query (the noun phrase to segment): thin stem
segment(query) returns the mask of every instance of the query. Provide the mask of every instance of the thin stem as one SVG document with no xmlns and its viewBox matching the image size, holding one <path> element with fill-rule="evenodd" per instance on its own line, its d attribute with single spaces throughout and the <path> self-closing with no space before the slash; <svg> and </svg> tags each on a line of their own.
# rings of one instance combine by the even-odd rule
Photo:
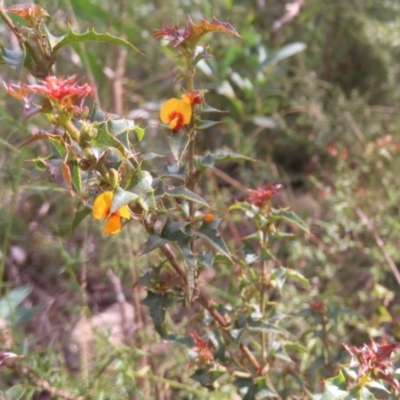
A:
<svg viewBox="0 0 400 400">
<path fill-rule="evenodd" d="M 266 261 L 263 261 L 262 266 L 261 276 L 260 283 L 260 311 L 263 316 L 264 316 L 266 299 L 266 289 L 264 283 L 264 278 L 266 274 L 267 268 Z M 263 331 L 261 331 L 261 358 L 263 366 L 265 366 L 266 362 L 266 333 Z"/>
<path fill-rule="evenodd" d="M 40 58 L 36 53 L 36 52 L 25 37 L 21 33 L 10 18 L 6 12 L 2 3 L 0 3 L 0 16 L 12 31 L 17 38 L 25 47 L 27 51 L 32 58 L 40 69 L 42 73 L 41 75 L 48 75 L 48 69 Z"/>
<path fill-rule="evenodd" d="M 229 321 L 224 318 L 218 311 L 214 306 L 213 302 L 202 293 L 199 293 L 198 297 L 195 300 L 204 307 L 223 329 L 227 329 L 230 325 Z M 179 263 L 175 255 L 172 251 L 169 245 L 164 245 L 160 247 L 162 251 L 168 260 L 175 271 L 186 281 L 186 274 L 184 270 Z M 241 343 L 238 347 L 250 362 L 258 374 L 262 368 L 251 352 L 248 347 Z M 227 332 L 232 340 L 232 338 L 229 332 Z"/>
<path fill-rule="evenodd" d="M 193 192 L 195 185 L 195 168 L 194 164 L 195 150 L 195 145 L 196 131 L 194 128 L 194 114 L 192 113 L 192 119 L 189 126 L 190 138 L 187 157 L 188 157 L 187 184 L 188 189 Z M 186 77 L 187 89 L 189 93 L 194 91 L 194 80 L 195 70 L 192 64 L 192 52 L 188 49 L 185 56 L 186 64 Z M 190 219 L 193 219 L 195 212 L 194 202 L 189 202 L 189 211 Z M 192 111 L 194 107 L 192 104 Z"/>
</svg>

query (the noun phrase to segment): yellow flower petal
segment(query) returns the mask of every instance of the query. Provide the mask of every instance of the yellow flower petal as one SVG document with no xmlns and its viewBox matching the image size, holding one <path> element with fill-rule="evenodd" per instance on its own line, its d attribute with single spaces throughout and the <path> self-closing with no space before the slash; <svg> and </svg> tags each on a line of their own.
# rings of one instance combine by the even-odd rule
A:
<svg viewBox="0 0 400 400">
<path fill-rule="evenodd" d="M 191 104 L 183 100 L 175 99 L 177 98 L 172 98 L 165 102 L 161 108 L 160 113 L 160 118 L 162 122 L 166 124 L 170 124 L 175 117 L 173 117 L 174 114 L 181 113 L 183 117 L 183 125 L 189 124 L 192 116 L 192 108 Z"/>
<path fill-rule="evenodd" d="M 121 218 L 118 214 L 114 213 L 110 217 L 107 221 L 104 227 L 103 232 L 105 234 L 114 234 L 118 233 L 121 229 Z"/>
<path fill-rule="evenodd" d="M 93 204 L 92 215 L 93 213 L 94 218 L 99 219 L 104 219 L 108 217 L 109 215 L 112 202 L 113 196 L 114 195 L 112 191 L 106 191 L 99 195 L 95 200 Z"/>
<path fill-rule="evenodd" d="M 118 211 L 119 215 L 124 218 L 129 219 L 130 219 L 130 214 L 129 207 L 126 205 L 122 206 Z"/>
</svg>

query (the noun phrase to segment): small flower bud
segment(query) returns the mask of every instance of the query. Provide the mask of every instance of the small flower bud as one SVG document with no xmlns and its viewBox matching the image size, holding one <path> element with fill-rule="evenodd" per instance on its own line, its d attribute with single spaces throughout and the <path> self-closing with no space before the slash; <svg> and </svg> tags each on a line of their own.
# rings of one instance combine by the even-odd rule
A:
<svg viewBox="0 0 400 400">
<path fill-rule="evenodd" d="M 113 168 L 111 168 L 108 172 L 109 178 L 109 182 L 112 187 L 115 188 L 118 186 L 119 178 L 118 171 L 117 171 Z"/>
<path fill-rule="evenodd" d="M 212 213 L 210 213 L 206 214 L 203 218 L 203 221 L 207 223 L 209 223 L 213 221 L 215 217 L 214 216 Z"/>
</svg>

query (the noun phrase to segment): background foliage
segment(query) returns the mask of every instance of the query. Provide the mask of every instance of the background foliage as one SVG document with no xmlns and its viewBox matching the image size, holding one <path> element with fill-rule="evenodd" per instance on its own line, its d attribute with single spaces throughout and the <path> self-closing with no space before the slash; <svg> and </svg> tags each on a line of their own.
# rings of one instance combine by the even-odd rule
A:
<svg viewBox="0 0 400 400">
<path fill-rule="evenodd" d="M 217 116 L 224 122 L 208 130 L 199 138 L 202 150 L 216 150 L 226 146 L 259 162 L 223 163 L 221 170 L 248 188 L 267 183 L 283 183 L 285 188 L 275 205 L 292 207 L 308 224 L 310 235 L 295 231 L 295 238 L 275 242 L 273 250 L 281 263 L 309 278 L 310 287 L 290 278 L 281 292 L 278 287 L 272 297 L 278 311 L 292 316 L 285 328 L 291 334 L 293 344 L 285 349 L 293 360 L 289 362 L 285 353 L 276 355 L 283 361 L 270 372 L 282 398 L 297 399 L 324 392 L 322 380 L 337 375 L 339 366 L 351 360 L 341 343 L 358 346 L 375 340 L 400 341 L 398 282 L 391 269 L 400 261 L 399 244 L 399 106 L 399 82 L 400 6 L 397 0 L 377 2 L 372 0 L 307 0 L 298 17 L 274 34 L 272 27 L 285 11 L 282 1 L 141 1 L 41 1 L 41 5 L 51 14 L 50 31 L 63 33 L 69 23 L 80 32 L 93 25 L 99 33 L 107 30 L 131 42 L 143 55 L 121 47 L 95 43 L 62 49 L 56 71 L 60 76 L 74 74 L 96 83 L 99 108 L 137 119 L 147 132 L 137 151 L 159 152 L 166 147 L 166 138 L 157 127 L 160 104 L 181 89 L 174 79 L 175 52 L 163 42 L 151 38 L 164 23 L 184 25 L 188 14 L 195 21 L 213 16 L 230 22 L 242 36 L 242 41 L 228 35 L 207 36 L 215 58 L 201 61 L 199 79 L 208 92 L 207 103 L 228 113 Z M 0 172 L 1 188 L 0 227 L 1 256 L 0 265 L 4 293 L 15 287 L 28 287 L 23 309 L 15 301 L 15 315 L 12 319 L 12 350 L 23 355 L 37 376 L 50 384 L 86 398 L 205 398 L 202 385 L 210 376 L 196 376 L 193 381 L 187 347 L 163 343 L 154 329 L 147 307 L 140 304 L 144 297 L 143 277 L 163 261 L 155 254 L 139 258 L 148 236 L 139 224 L 130 224 L 117 237 L 103 238 L 98 225 L 88 218 L 71 237 L 70 224 L 77 202 L 49 180 L 44 183 L 26 160 L 44 152 L 40 145 L 19 150 L 18 146 L 44 121 L 32 119 L 28 125 L 22 122 L 20 105 L 1 91 Z M 118 298 L 109 267 L 123 283 L 123 292 L 134 310 L 132 342 L 126 347 L 111 343 L 101 334 L 87 333 L 80 317 L 88 310 L 95 315 L 106 311 Z M 240 190 L 219 176 L 210 174 L 200 183 L 211 195 L 206 200 L 216 208 L 215 215 L 226 216 L 221 224 L 228 245 L 239 250 L 243 239 L 251 230 L 251 223 L 242 219 L 242 213 L 226 213 L 230 204 L 244 199 Z M 228 309 L 247 288 L 240 286 L 240 271 L 221 261 L 203 272 L 201 277 L 213 298 Z M 187 322 L 200 329 L 207 316 L 194 308 L 186 309 L 173 305 L 167 317 L 168 332 L 187 337 Z M 1 376 L 2 390 L 21 382 L 27 397 L 45 398 L 45 391 L 9 371 Z M 241 398 L 228 373 L 218 381 L 208 399 Z M 79 362 L 79 352 L 74 351 L 74 334 L 82 338 L 86 332 L 87 359 Z M 31 79 L 4 66 L 0 72 L 5 82 Z M 16 46 L 4 25 L 0 33 L 6 47 Z M 87 271 L 87 288 L 80 286 L 83 263 Z M 376 398 L 397 398 L 380 391 Z M 395 370 L 400 361 L 394 356 Z"/>
</svg>

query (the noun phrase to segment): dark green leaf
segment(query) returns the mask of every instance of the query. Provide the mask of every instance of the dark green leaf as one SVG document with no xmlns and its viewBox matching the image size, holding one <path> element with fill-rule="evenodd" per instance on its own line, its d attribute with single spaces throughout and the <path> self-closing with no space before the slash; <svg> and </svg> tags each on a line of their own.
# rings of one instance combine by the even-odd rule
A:
<svg viewBox="0 0 400 400">
<path fill-rule="evenodd" d="M 193 192 L 189 190 L 184 186 L 178 186 L 180 187 L 169 188 L 167 187 L 166 191 L 166 195 L 173 197 L 178 198 L 189 201 L 198 203 L 206 207 L 210 207 L 206 201 L 204 199 Z"/>
<path fill-rule="evenodd" d="M 141 253 L 141 255 L 148 253 L 157 248 L 169 242 L 168 241 L 168 240 L 161 238 L 159 235 L 155 234 L 151 234 L 149 237 L 148 241 L 146 243 L 144 248 Z"/>
<path fill-rule="evenodd" d="M 211 253 L 204 253 L 200 255 L 199 255 L 197 259 L 199 264 L 207 268 L 212 268 L 215 256 Z"/>
<path fill-rule="evenodd" d="M 184 164 L 178 163 L 176 163 L 172 165 L 166 165 L 163 170 L 161 176 L 164 177 L 169 177 L 178 179 L 182 181 L 185 181 L 186 175 L 186 169 Z"/>
<path fill-rule="evenodd" d="M 203 223 L 197 232 L 200 236 L 207 240 L 216 250 L 220 252 L 224 255 L 229 259 L 231 259 L 230 252 L 220 234 L 218 230 L 218 227 L 220 223 L 221 219 L 214 219 L 211 223 L 203 222 Z"/>
<path fill-rule="evenodd" d="M 97 159 L 100 159 L 104 154 L 106 150 L 111 149 L 121 152 L 121 159 L 125 150 L 124 145 L 113 135 L 108 131 L 107 125 L 106 121 L 102 123 L 100 123 L 96 126 L 98 131 L 96 136 L 91 142 L 93 152 Z"/>
<path fill-rule="evenodd" d="M 141 301 L 141 304 L 148 306 L 150 310 L 150 315 L 153 321 L 156 330 L 162 338 L 167 336 L 167 330 L 165 322 L 166 309 L 174 303 L 177 300 L 169 294 L 157 294 L 151 291 L 147 291 L 147 297 Z"/>
<path fill-rule="evenodd" d="M 76 211 L 73 218 L 70 230 L 70 234 L 71 236 L 77 227 L 83 220 L 86 217 L 91 213 L 91 210 L 90 209 L 85 207 L 85 208 Z"/>
<path fill-rule="evenodd" d="M 78 194 L 82 192 L 82 181 L 81 172 L 78 161 L 72 161 L 68 163 L 70 168 L 72 181 L 74 189 Z"/>
<path fill-rule="evenodd" d="M 24 64 L 25 56 L 25 52 L 23 51 L 16 51 L 9 49 L 5 48 L 2 44 L 1 51 L 1 59 L 4 63 L 8 64 L 11 68 L 15 70 L 17 74 L 20 74 L 22 67 Z"/>
<path fill-rule="evenodd" d="M 211 388 L 216 380 L 226 372 L 222 371 L 214 370 L 210 370 L 203 368 L 195 371 L 193 375 L 192 374 L 190 378 L 198 382 L 203 386 L 209 388 Z"/>
<path fill-rule="evenodd" d="M 218 124 L 222 123 L 222 121 L 217 121 L 203 120 L 197 119 L 196 121 L 196 125 L 195 125 L 197 130 L 203 130 L 209 128 Z"/>
<path fill-rule="evenodd" d="M 138 195 L 142 195 L 149 192 L 153 191 L 152 183 L 153 179 L 151 175 L 148 171 L 143 171 L 138 168 L 128 182 L 125 189 Z"/>
<path fill-rule="evenodd" d="M 31 293 L 31 288 L 27 286 L 21 286 L 16 288 L 15 288 L 3 296 L 0 300 L 0 317 L 8 320 L 13 318 L 14 313 L 16 309 L 27 297 Z"/>
<path fill-rule="evenodd" d="M 210 106 L 204 102 L 201 105 L 200 111 L 202 112 L 217 113 L 225 113 L 228 111 L 225 111 L 219 110 L 215 108 Z"/>
<path fill-rule="evenodd" d="M 190 224 L 182 222 L 173 222 L 168 218 L 162 230 L 160 237 L 171 242 L 175 242 L 191 238 L 190 230 L 185 232 L 185 228 L 190 228 Z"/>
<path fill-rule="evenodd" d="M 91 41 L 98 42 L 103 42 L 112 44 L 116 44 L 126 46 L 138 51 L 132 44 L 122 39 L 107 33 L 102 34 L 98 33 L 93 29 L 81 34 L 75 33 L 70 25 L 68 25 L 68 33 L 59 37 L 51 36 L 51 42 L 53 53 L 57 52 L 61 48 L 67 45 L 85 42 Z"/>
<path fill-rule="evenodd" d="M 175 160 L 179 162 L 181 161 L 185 153 L 185 151 L 190 141 L 190 139 L 189 135 L 185 132 L 181 130 L 181 131 L 172 134 L 169 138 L 169 144 L 171 151 L 174 156 Z"/>
<path fill-rule="evenodd" d="M 125 190 L 118 186 L 115 190 L 110 211 L 110 213 L 114 213 L 122 207 L 137 200 L 138 196 L 138 195 L 129 191 L 125 191 Z"/>
<path fill-rule="evenodd" d="M 249 331 L 256 332 L 263 332 L 271 334 L 277 334 L 284 335 L 284 336 L 288 335 L 288 332 L 274 325 L 257 320 L 254 320 L 250 317 L 248 317 L 246 322 L 246 326 Z"/>
<path fill-rule="evenodd" d="M 297 214 L 292 211 L 283 209 L 279 209 L 281 210 L 273 210 L 272 213 L 272 218 L 276 220 L 283 220 L 289 223 L 298 227 L 308 233 L 309 233 L 309 229 L 305 223 Z"/>
<path fill-rule="evenodd" d="M 192 336 L 182 336 L 172 335 L 168 335 L 168 340 L 174 343 L 176 343 L 180 345 L 183 345 L 189 348 L 193 348 L 195 345 Z"/>
</svg>

